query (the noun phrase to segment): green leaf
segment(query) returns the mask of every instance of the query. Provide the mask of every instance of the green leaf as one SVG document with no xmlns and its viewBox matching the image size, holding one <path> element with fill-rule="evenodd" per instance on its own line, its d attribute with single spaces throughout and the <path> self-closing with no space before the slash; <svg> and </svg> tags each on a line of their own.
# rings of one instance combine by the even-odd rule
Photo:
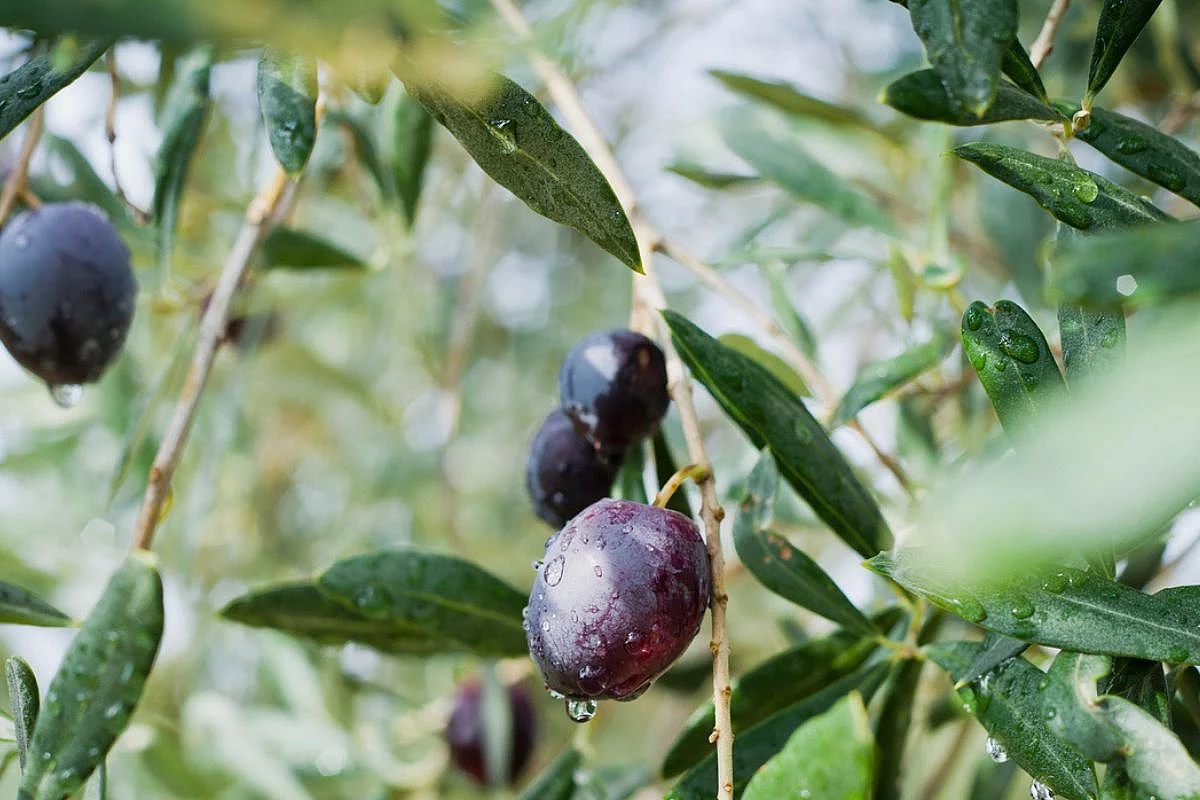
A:
<svg viewBox="0 0 1200 800">
<path fill-rule="evenodd" d="M 35 674 L 26 661 L 19 657 L 13 655 L 5 661 L 5 674 L 19 761 L 22 771 L 26 768 L 30 738 L 35 729 L 40 707 L 40 696 Z"/>
<path fill-rule="evenodd" d="M 1096 309 L 1079 305 L 1064 303 L 1059 305 L 1058 314 L 1064 365 L 1068 382 L 1073 387 L 1084 385 L 1090 377 L 1109 372 L 1124 357 L 1125 335 L 1125 313 L 1119 309 L 1114 310 Z"/>
<path fill-rule="evenodd" d="M 880 129 L 870 118 L 858 110 L 835 104 L 807 95 L 789 83 L 761 79 L 749 75 L 721 70 L 710 70 L 710 74 L 731 90 L 745 97 L 765 103 L 790 115 L 820 120 L 839 127 L 851 127 L 878 133 Z"/>
<path fill-rule="evenodd" d="M 1032 62 L 1028 53 L 1015 36 L 1004 54 L 1001 67 L 1003 73 L 1007 76 L 1019 87 L 1044 103 L 1048 103 L 1049 99 L 1039 72 Z"/>
<path fill-rule="evenodd" d="M 964 313 L 962 327 L 964 350 L 992 402 L 1000 421 L 1009 433 L 1041 427 L 1047 409 L 1065 392 L 1065 383 L 1044 336 L 1032 318 L 1014 302 L 1000 299 L 992 309 L 978 301 L 972 303 Z"/>
<path fill-rule="evenodd" d="M 164 136 L 155 160 L 155 182 L 152 211 L 156 226 L 156 245 L 159 268 L 164 274 L 170 262 L 179 212 L 193 156 L 199 144 L 211 107 L 210 83 L 214 56 L 212 47 L 202 45 L 179 59 L 178 70 L 164 113 Z"/>
<path fill-rule="evenodd" d="M 1152 304 L 1170 301 L 1183 294 L 1200 290 L 1200 220 L 1190 220 L 1185 222 L 1141 227 L 1077 239 L 1067 243 L 1061 250 L 1056 262 L 1055 286 L 1065 300 L 1111 308 L 1125 303 Z M 1118 278 L 1125 275 L 1133 276 L 1137 288 L 1128 296 L 1118 288 Z"/>
<path fill-rule="evenodd" d="M 999 83 L 994 101 L 981 117 L 964 110 L 953 101 L 936 72 L 930 68 L 908 74 L 887 85 L 879 100 L 900 112 L 918 119 L 936 121 L 963 126 L 986 124 L 1015 120 L 1030 120 L 1060 121 L 1064 118 L 1060 112 L 1003 80 Z"/>
<path fill-rule="evenodd" d="M 975 164 L 992 176 L 1031 196 L 1056 218 L 1070 226 L 1083 230 L 1166 220 L 1171 218 L 1147 201 L 1100 176 L 1063 161 L 1033 154 L 1010 146 L 989 142 L 971 142 L 953 149 L 955 155 Z"/>
<path fill-rule="evenodd" d="M 409 89 L 435 119 L 457 138 L 477 164 L 491 177 L 541 215 L 579 231 L 634 270 L 643 271 L 636 236 L 621 204 L 604 176 L 577 141 L 557 124 L 549 112 L 530 94 L 510 79 L 496 74 L 493 87 L 481 97 L 467 100 L 453 96 L 449 89 L 423 75 L 420 81 L 405 82 Z"/>
<path fill-rule="evenodd" d="M 1086 105 L 1101 90 L 1111 77 L 1123 56 L 1136 39 L 1160 4 L 1162 0 L 1104 0 L 1090 62 L 1086 97 Z"/>
<path fill-rule="evenodd" d="M 4 138 L 35 110 L 62 89 L 71 84 L 81 75 L 107 50 L 114 44 L 115 38 L 104 38 L 99 40 L 82 42 L 77 47 L 74 58 L 67 64 L 56 64 L 54 52 L 37 56 L 0 78 L 0 117 L 0 139 Z"/>
<path fill-rule="evenodd" d="M 1178 737 L 1150 714 L 1136 705 L 1120 697 L 1106 696 L 1100 699 L 1101 711 L 1112 725 L 1121 732 L 1124 739 L 1124 769 L 1135 785 L 1161 800 L 1194 800 L 1200 796 L 1200 767 L 1195 763 Z"/>
<path fill-rule="evenodd" d="M 667 442 L 661 427 L 653 436 L 653 453 L 656 479 L 660 487 L 666 484 L 679 468 Z M 682 488 L 673 494 L 666 507 L 692 518 L 692 510 L 686 493 Z"/>
<path fill-rule="evenodd" d="M 725 189 L 733 187 L 741 187 L 758 183 L 763 179 L 759 175 L 723 172 L 716 171 L 688 161 L 679 161 L 668 165 L 665 169 L 703 187 L 711 189 Z"/>
<path fill-rule="evenodd" d="M 875 727 L 875 738 L 879 748 L 876 763 L 873 800 L 900 800 L 902 796 L 905 748 L 912 723 L 915 700 L 924 660 L 913 658 L 902 662 L 896 669 L 886 693 Z"/>
<path fill-rule="evenodd" d="M 740 426 L 757 449 L 769 446 L 783 476 L 838 536 L 865 557 L 890 547 L 891 533 L 875 501 L 807 408 L 786 386 L 754 361 L 713 339 L 683 316 L 668 310 L 663 312 L 680 355 L 696 379 L 705 386 L 727 415 Z"/>
<path fill-rule="evenodd" d="M 923 372 L 936 366 L 947 352 L 949 340 L 942 336 L 935 336 L 927 342 L 910 347 L 895 357 L 869 363 L 861 369 L 839 403 L 830 423 L 831 427 L 837 427 L 853 419 L 858 413 L 890 392 L 903 386 Z"/>
<path fill-rule="evenodd" d="M 783 800 L 787 798 L 821 797 L 842 800 L 869 800 L 873 781 L 875 748 L 870 725 L 862 696 L 853 691 L 829 710 L 803 724 L 789 739 L 784 748 L 757 771 L 743 793 L 744 800 Z"/>
<path fill-rule="evenodd" d="M 66 627 L 73 624 L 73 619 L 24 588 L 0 580 L 0 624 L 15 624 L 45 627 Z"/>
<path fill-rule="evenodd" d="M 914 29 L 924 45 L 928 57 L 954 103 L 961 111 L 979 118 L 988 110 L 996 96 L 1004 54 L 1016 37 L 1018 21 L 1017 0 L 911 0 L 908 4 Z"/>
<path fill-rule="evenodd" d="M 71 181 L 65 188 L 71 199 L 83 200 L 94 204 L 103 209 L 110 218 L 119 224 L 128 220 L 128 209 L 99 175 L 91 163 L 74 142 L 69 139 L 51 134 L 46 134 L 43 139 L 48 151 L 64 162 L 71 174 Z"/>
<path fill-rule="evenodd" d="M 336 562 L 318 577 L 318 587 L 334 600 L 350 607 L 366 618 L 398 625 L 411 626 L 453 642 L 459 649 L 483 656 L 524 656 L 528 651 L 522 619 L 526 596 L 476 565 L 453 557 L 410 549 L 376 551 Z"/>
<path fill-rule="evenodd" d="M 831 171 L 806 151 L 785 117 L 769 112 L 739 108 L 721 116 L 719 127 L 724 141 L 733 152 L 754 167 L 757 172 L 801 200 L 812 203 L 853 225 L 871 227 L 886 234 L 895 233 L 893 221 L 875 200 Z"/>
<path fill-rule="evenodd" d="M 1063 651 L 1055 659 L 1048 672 L 1044 694 L 1047 707 L 1055 709 L 1055 715 L 1048 720 L 1051 729 L 1060 737 L 1069 742 L 1088 760 L 1106 762 L 1115 758 L 1122 746 L 1121 736 L 1098 712 L 1097 681 L 1110 673 L 1111 661 L 1108 657 Z"/>
<path fill-rule="evenodd" d="M 275 225 L 266 236 L 261 247 L 264 266 L 269 269 L 297 269 L 340 268 L 365 269 L 368 265 L 362 258 L 313 232 Z"/>
<path fill-rule="evenodd" d="M 964 577 L 959 570 L 946 567 L 931 548 L 909 548 L 893 554 L 882 554 L 866 562 L 868 567 L 929 600 L 937 606 L 985 628 L 1029 642 L 1088 653 L 1099 653 L 1182 663 L 1200 663 L 1200 607 L 1173 602 L 1170 596 L 1150 596 L 1130 587 L 1071 568 L 1062 568 L 1051 574 L 998 581 Z"/>
<path fill-rule="evenodd" d="M 645 452 L 642 443 L 637 443 L 630 447 L 626 452 L 617 477 L 616 486 L 619 490 L 620 498 L 648 505 L 649 500 L 647 494 L 644 475 L 645 463 Z"/>
<path fill-rule="evenodd" d="M 811 391 L 804 381 L 791 366 L 776 354 L 763 348 L 752 338 L 739 334 L 723 334 L 717 339 L 720 343 L 754 361 L 769 372 L 792 392 L 801 397 L 811 397 Z"/>
<path fill-rule="evenodd" d="M 21 800 L 61 800 L 79 791 L 129 722 L 157 654 L 163 630 L 162 584 L 153 556 L 143 550 L 132 553 L 113 576 L 97 604 L 70 645 L 48 689 L 28 749 L 35 755 L 30 759 L 20 785 Z"/>
<path fill-rule="evenodd" d="M 420 102 L 409 94 L 403 92 L 397 100 L 393 117 L 394 123 L 391 158 L 392 176 L 410 229 L 415 222 L 426 169 L 432 145 L 433 119 Z"/>
<path fill-rule="evenodd" d="M 259 104 L 264 118 L 270 144 L 276 159 L 286 172 L 295 176 L 302 172 L 313 149 L 317 131 L 316 106 L 318 90 L 316 60 L 310 57 L 285 52 L 272 48 L 265 48 L 258 63 L 257 87 Z"/>
<path fill-rule="evenodd" d="M 1091 110 L 1090 122 L 1086 128 L 1076 133 L 1076 137 L 1092 146 L 1110 159 L 1136 174 L 1200 206 L 1200 154 L 1186 146 L 1176 138 L 1159 131 L 1153 126 L 1120 114 L 1097 107 Z M 1068 107 L 1066 112 L 1071 113 L 1079 109 Z"/>
<path fill-rule="evenodd" d="M 249 626 L 275 629 L 324 644 L 342 644 L 353 641 L 390 653 L 422 656 L 442 652 L 455 652 L 461 649 L 459 643 L 444 638 L 437 632 L 399 620 L 383 620 L 368 618 L 351 608 L 328 597 L 313 582 L 293 582 L 259 587 L 231 601 L 219 613 L 223 618 Z"/>
<path fill-rule="evenodd" d="M 778 475 L 774 460 L 769 449 L 764 451 L 749 477 L 733 527 L 733 537 L 739 559 L 763 586 L 782 597 L 853 631 L 868 635 L 878 632 L 866 617 L 853 605 L 836 584 L 814 560 L 780 536 L 769 531 L 774 506 Z"/>
<path fill-rule="evenodd" d="M 878 649 L 874 636 L 865 636 L 848 630 L 838 630 L 828 636 L 808 641 L 777 654 L 754 667 L 733 682 L 730 705 L 733 729 L 740 739 L 740 734 L 788 707 L 803 702 L 861 667 L 868 657 Z M 716 721 L 712 701 L 701 706 L 689 719 L 665 757 L 661 769 L 663 777 L 672 777 L 692 767 L 712 753 L 709 737 Z M 880 628 L 887 628 L 897 623 L 903 614 L 894 608 L 875 617 Z"/>
<path fill-rule="evenodd" d="M 979 722 L 1020 767 L 1068 800 L 1085 800 L 1096 797 L 1098 788 L 1092 766 L 1075 749 L 1054 734 L 1047 725 L 1048 707 L 1044 700 L 1042 687 L 1047 675 L 1023 658 L 1013 658 L 1003 663 L 979 681 L 962 687 L 957 691 L 961 700 L 976 716 Z M 979 645 L 967 642 L 949 642 L 929 646 L 926 651 L 930 659 L 947 671 L 955 681 L 959 681 L 967 666 L 976 656 Z"/>
<path fill-rule="evenodd" d="M 390 202 L 397 200 L 397 188 L 394 182 L 393 172 L 385 166 L 375 142 L 374 136 L 363 121 L 342 110 L 336 110 L 326 113 L 324 124 L 339 126 L 349 133 L 353 141 L 354 155 L 374 180 L 383 198 Z"/>
<path fill-rule="evenodd" d="M 867 703 L 884 681 L 889 670 L 886 663 L 866 664 L 858 670 L 826 685 L 817 692 L 738 734 L 733 745 L 734 796 L 738 797 L 760 767 L 783 748 L 791 736 L 802 724 L 827 710 L 848 693 L 857 690 Z M 715 752 L 710 754 L 690 770 L 668 793 L 665 800 L 711 800 L 718 778 Z"/>
<path fill-rule="evenodd" d="M 576 788 L 575 775 L 583 761 L 583 755 L 575 748 L 569 745 L 546 768 L 539 776 L 532 781 L 519 796 L 516 800 L 571 800 Z"/>
<path fill-rule="evenodd" d="M 989 631 L 982 642 L 978 651 L 959 679 L 961 681 L 974 681 L 1009 659 L 1019 656 L 1029 647 L 1028 643 L 1004 635 Z"/>
</svg>

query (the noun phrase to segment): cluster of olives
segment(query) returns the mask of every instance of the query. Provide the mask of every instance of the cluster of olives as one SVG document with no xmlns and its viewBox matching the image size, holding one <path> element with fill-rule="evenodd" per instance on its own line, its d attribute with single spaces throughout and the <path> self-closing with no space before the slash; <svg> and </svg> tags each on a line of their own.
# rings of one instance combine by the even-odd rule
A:
<svg viewBox="0 0 1200 800">
<path fill-rule="evenodd" d="M 51 203 L 19 213 L 0 232 L 0 341 L 19 364 L 47 383 L 56 400 L 65 406 L 74 401 L 82 384 L 97 381 L 123 346 L 134 312 L 137 285 L 130 264 L 130 255 L 112 223 L 99 208 L 82 202 Z"/>
<path fill-rule="evenodd" d="M 525 626 L 530 651 L 550 692 L 566 700 L 569 715 L 578 722 L 591 718 L 597 699 L 631 700 L 641 695 L 683 652 L 698 632 L 710 596 L 711 574 L 705 544 L 694 522 L 680 513 L 655 506 L 607 497 L 626 449 L 639 443 L 659 425 L 669 404 L 664 354 L 652 340 L 631 331 L 615 330 L 590 335 L 577 344 L 566 357 L 559 374 L 560 408 L 548 416 L 533 440 L 527 474 L 529 490 L 539 517 L 560 529 L 547 540 L 526 611 Z"/>
</svg>

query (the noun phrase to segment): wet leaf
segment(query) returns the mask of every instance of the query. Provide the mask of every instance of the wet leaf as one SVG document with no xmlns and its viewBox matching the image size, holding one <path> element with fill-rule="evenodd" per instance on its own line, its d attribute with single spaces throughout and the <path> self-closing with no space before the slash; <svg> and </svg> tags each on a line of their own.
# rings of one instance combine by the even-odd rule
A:
<svg viewBox="0 0 1200 800">
<path fill-rule="evenodd" d="M 1086 98 L 1088 102 L 1106 85 L 1126 52 L 1146 26 L 1161 0 L 1105 0 L 1101 10 L 1089 70 Z"/>
<path fill-rule="evenodd" d="M 71 618 L 28 590 L 13 584 L 0 581 L 0 624 L 15 624 L 45 627 L 65 627 L 74 624 Z"/>
<path fill-rule="evenodd" d="M 491 177 L 541 215 L 579 231 L 634 270 L 641 272 L 638 244 L 629 220 L 607 180 L 577 141 L 557 124 L 549 112 L 530 94 L 510 79 L 496 74 L 491 89 L 480 98 L 468 100 L 457 97 L 447 88 L 423 75 L 419 81 L 406 81 L 407 87 L 435 119 L 455 136 L 475 161 Z"/>
<path fill-rule="evenodd" d="M 914 29 L 924 45 L 928 59 L 936 71 L 953 103 L 963 112 L 979 118 L 988 110 L 996 96 L 1004 55 L 1017 36 L 1018 10 L 1016 0 L 909 0 L 908 5 Z"/>
<path fill-rule="evenodd" d="M 997 179 L 1031 196 L 1057 219 L 1075 228 L 1083 230 L 1104 228 L 1171 219 L 1166 214 L 1147 201 L 1100 176 L 1063 161 L 1033 154 L 1007 145 L 988 142 L 973 142 L 954 148 L 954 154 L 975 164 Z"/>
<path fill-rule="evenodd" d="M 1098 309 L 1074 304 L 1059 304 L 1058 316 L 1066 377 L 1072 387 L 1083 386 L 1090 377 L 1110 371 L 1123 357 L 1125 342 L 1125 319 L 1123 311 Z"/>
<path fill-rule="evenodd" d="M 318 90 L 316 60 L 310 57 L 266 47 L 259 60 L 257 84 L 259 105 L 264 118 L 271 148 L 279 164 L 291 175 L 296 175 L 303 171 L 314 146 L 317 131 L 316 106 Z"/>
<path fill-rule="evenodd" d="M 880 97 L 882 102 L 911 117 L 963 126 L 969 126 L 1015 120 L 1030 120 L 1059 121 L 1064 118 L 1060 112 L 1020 89 L 1003 81 L 999 82 L 994 101 L 981 116 L 964 110 L 953 101 L 935 70 L 928 69 L 907 74 L 887 86 Z"/>
<path fill-rule="evenodd" d="M 1155 225 L 1072 239 L 1060 248 L 1056 260 L 1055 287 L 1064 300 L 1108 308 L 1119 307 L 1123 304 L 1147 305 L 1174 300 L 1182 294 L 1200 291 L 1200 219 L 1166 225 Z M 1133 288 L 1119 287 L 1118 279 L 1127 274 L 1134 279 Z M 1115 350 L 1122 340 L 1110 336 L 1108 340 Z"/>
<path fill-rule="evenodd" d="M 35 728 L 40 708 L 40 697 L 36 677 L 28 663 L 18 656 L 8 657 L 5 663 L 5 673 L 15 739 L 21 770 L 26 768 L 30 738 Z"/>
<path fill-rule="evenodd" d="M 72 83 L 81 75 L 116 41 L 112 37 L 79 43 L 75 56 L 69 64 L 55 65 L 55 54 L 49 53 L 37 56 L 0 78 L 0 127 L 0 139 L 4 138 L 35 110 L 47 100 Z"/>
<path fill-rule="evenodd" d="M 853 419 L 858 413 L 890 392 L 903 386 L 925 371 L 937 365 L 948 351 L 949 339 L 936 335 L 930 341 L 910 347 L 895 357 L 869 363 L 861 369 L 839 403 L 830 423 L 831 427 L 837 427 Z"/>
<path fill-rule="evenodd" d="M 1026 642 L 989 631 L 982 642 L 981 646 L 958 680 L 963 681 L 974 681 L 1009 659 L 1021 655 L 1030 645 Z"/>
<path fill-rule="evenodd" d="M 163 631 L 162 585 L 153 556 L 144 551 L 133 552 L 116 572 L 98 602 L 74 638 L 50 684 L 29 745 L 31 755 L 20 785 L 20 800 L 61 800 L 80 790 L 131 719 L 156 656 Z"/>
<path fill-rule="evenodd" d="M 575 748 L 568 745 L 546 768 L 542 773 L 533 780 L 518 797 L 517 800 L 571 800 L 576 788 L 575 775 L 583 762 L 583 755 Z"/>
<path fill-rule="evenodd" d="M 717 339 L 722 344 L 754 361 L 769 372 L 795 394 L 801 397 L 811 397 L 811 391 L 796 371 L 776 354 L 763 348 L 752 338 L 739 334 L 724 334 Z"/>
<path fill-rule="evenodd" d="M 268 269 L 302 269 L 333 268 L 366 269 L 368 264 L 361 258 L 316 233 L 282 226 L 274 226 L 266 236 L 261 247 L 264 267 Z"/>
<path fill-rule="evenodd" d="M 1049 102 L 1045 88 L 1037 68 L 1033 65 L 1029 55 L 1018 39 L 1014 38 L 1009 47 L 1005 52 L 1002 61 L 1002 72 L 1008 77 L 1019 87 L 1044 103 Z"/>
<path fill-rule="evenodd" d="M 1176 138 L 1158 131 L 1155 127 L 1118 113 L 1096 107 L 1091 110 L 1090 125 L 1077 133 L 1076 137 L 1092 146 L 1110 159 L 1136 174 L 1200 206 L 1200 154 L 1186 146 Z M 1071 114 L 1078 109 L 1069 106 L 1066 111 Z"/>
<path fill-rule="evenodd" d="M 869 556 L 890 546 L 891 534 L 877 504 L 841 454 L 798 397 L 759 364 L 710 337 L 683 316 L 667 310 L 664 314 L 677 349 L 695 378 L 706 387 L 730 419 L 739 425 L 757 449 L 769 446 L 782 475 L 833 531 L 862 555 Z"/>
<path fill-rule="evenodd" d="M 453 557 L 409 549 L 375 551 L 339 561 L 318 576 L 317 586 L 331 598 L 371 620 L 424 631 L 430 636 L 447 640 L 462 650 L 484 656 L 524 656 L 528 651 L 522 619 L 526 596 L 476 565 Z"/>
</svg>

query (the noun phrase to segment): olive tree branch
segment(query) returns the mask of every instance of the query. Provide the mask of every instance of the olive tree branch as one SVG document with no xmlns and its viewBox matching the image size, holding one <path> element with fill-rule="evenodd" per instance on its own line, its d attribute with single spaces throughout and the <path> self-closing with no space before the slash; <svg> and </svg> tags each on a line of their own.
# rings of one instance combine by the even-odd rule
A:
<svg viewBox="0 0 1200 800">
<path fill-rule="evenodd" d="M 1055 36 L 1070 5 L 1071 0 L 1054 0 L 1041 29 L 1031 48 L 1030 59 L 1035 68 L 1040 68 L 1053 49 Z"/>
<path fill-rule="evenodd" d="M 30 119 L 17 161 L 0 194 L 0 226 L 8 218 L 18 197 L 27 198 L 28 194 L 27 186 L 30 164 L 44 128 L 45 105 L 37 107 Z"/>
</svg>

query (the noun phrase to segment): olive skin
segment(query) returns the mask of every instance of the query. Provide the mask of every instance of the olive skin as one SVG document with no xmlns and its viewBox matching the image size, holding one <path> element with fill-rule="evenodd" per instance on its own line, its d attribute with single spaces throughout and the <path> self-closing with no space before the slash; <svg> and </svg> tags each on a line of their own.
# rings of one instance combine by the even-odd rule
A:
<svg viewBox="0 0 1200 800">
<path fill-rule="evenodd" d="M 488 783 L 487 767 L 485 755 L 482 688 L 477 680 L 465 682 L 460 688 L 445 733 L 451 759 L 455 766 L 481 786 Z M 508 686 L 506 693 L 510 704 L 511 742 L 505 782 L 512 786 L 527 765 L 533 752 L 537 734 L 537 721 L 531 697 L 521 685 Z"/>
<path fill-rule="evenodd" d="M 530 594 L 525 623 L 529 649 L 549 689 L 573 700 L 633 700 L 678 659 L 697 634 L 709 602 L 712 579 L 705 544 L 694 522 L 678 512 L 624 500 L 602 499 L 582 512 L 547 540 L 544 558 Z"/>
<path fill-rule="evenodd" d="M 606 452 L 622 452 L 654 432 L 666 412 L 669 402 L 664 352 L 651 339 L 627 329 L 614 329 L 590 334 L 575 345 L 564 359 L 558 376 L 560 404 L 579 432 L 599 450 Z"/>
<path fill-rule="evenodd" d="M 601 456 L 577 431 L 564 413 L 556 408 L 544 419 L 532 441 L 526 467 L 526 486 L 537 517 L 558 529 L 575 515 L 596 501 L 608 496 L 620 465 L 620 455 Z"/>
<path fill-rule="evenodd" d="M 0 340 L 17 362 L 51 386 L 89 383 L 98 380 L 123 346 L 133 317 L 137 285 L 130 264 L 130 254 L 112 224 L 100 209 L 85 203 L 51 203 L 16 215 L 0 233 Z"/>
</svg>

